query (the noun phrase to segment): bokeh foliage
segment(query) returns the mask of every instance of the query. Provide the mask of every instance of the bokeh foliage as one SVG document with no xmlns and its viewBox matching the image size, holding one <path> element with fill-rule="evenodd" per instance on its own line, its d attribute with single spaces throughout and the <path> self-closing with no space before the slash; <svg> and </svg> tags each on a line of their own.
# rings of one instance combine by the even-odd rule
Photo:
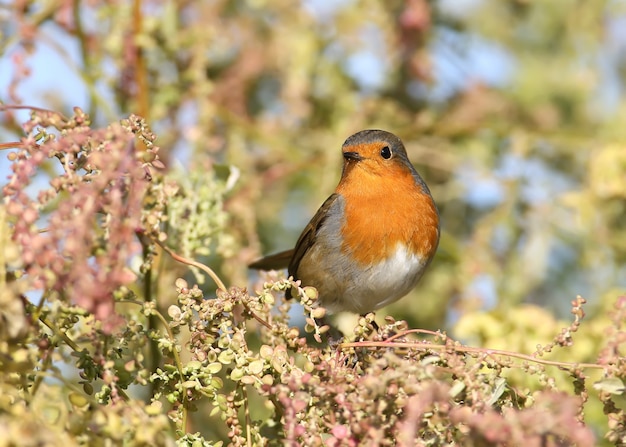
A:
<svg viewBox="0 0 626 447">
<path fill-rule="evenodd" d="M 590 305 L 572 340 L 563 337 L 551 360 L 574 363 L 608 364 L 610 371 L 583 371 L 590 376 L 583 390 L 580 375 L 499 365 L 487 374 L 462 355 L 441 359 L 450 370 L 444 373 L 428 370 L 432 358 L 409 352 L 407 359 L 427 361 L 415 369 L 377 353 L 376 359 L 354 358 L 365 382 L 339 387 L 352 364 L 335 365 L 337 373 L 317 376 L 336 387 L 336 399 L 352 399 L 372 375 L 415 397 L 418 391 L 432 398 L 409 406 L 403 396 L 390 398 L 390 411 L 352 402 L 352 409 L 388 416 L 385 427 L 403 427 L 402 437 L 413 433 L 400 414 L 416 423 L 425 416 L 415 408 L 450 405 L 442 396 L 451 395 L 486 417 L 482 421 L 460 411 L 450 419 L 430 420 L 427 434 L 440 443 L 477 433 L 476 442 L 502 442 L 486 435 L 489 424 L 501 424 L 499 410 L 508 407 L 530 409 L 543 406 L 564 417 L 553 422 L 572 429 L 568 441 L 586 439 L 567 414 L 578 403 L 553 409 L 559 395 L 539 394 L 533 407 L 532 392 L 564 392 L 584 400 L 584 420 L 593 427 L 599 444 L 624 445 L 624 416 L 619 378 L 624 378 L 622 327 L 626 233 L 626 129 L 623 93 L 626 67 L 626 5 L 619 1 L 427 1 L 426 0 L 45 2 L 0 3 L 0 53 L 4 78 L 9 80 L 0 98 L 8 106 L 24 103 L 24 96 L 41 98 L 28 106 L 44 107 L 69 115 L 67 121 L 45 112 L 28 123 L 14 108 L 3 113 L 0 142 L 9 142 L 31 135 L 24 158 L 37 171 L 31 183 L 22 177 L 25 196 L 46 190 L 50 181 L 58 194 L 20 209 L 8 206 L 2 240 L 15 239 L 25 214 L 30 238 L 59 217 L 59 238 L 73 235 L 69 205 L 74 191 L 93 194 L 91 177 L 104 172 L 123 194 L 88 215 L 94 234 L 81 240 L 94 250 L 82 262 L 90 266 L 101 294 L 92 300 L 77 264 L 55 265 L 43 296 L 28 297 L 39 306 L 17 300 L 27 292 L 27 284 L 12 277 L 29 268 L 23 246 L 3 244 L 5 269 L 9 271 L 0 309 L 2 393 L 0 430 L 31 430 L 5 421 L 17 421 L 27 412 L 50 426 L 70 427 L 38 433 L 51 443 L 92 442 L 134 435 L 145 426 L 147 443 L 176 438 L 163 414 L 180 424 L 178 410 L 196 410 L 184 429 L 201 432 L 207 440 L 246 439 L 241 431 L 253 425 L 241 412 L 241 379 L 263 372 L 272 375 L 272 381 L 243 384 L 259 388 L 247 397 L 253 418 L 267 419 L 255 442 L 281 435 L 295 442 L 301 401 L 319 397 L 297 372 L 311 373 L 303 357 L 316 367 L 333 369 L 331 358 L 299 345 L 289 330 L 261 335 L 251 315 L 219 316 L 210 330 L 231 334 L 237 346 L 216 336 L 196 351 L 183 349 L 178 368 L 171 368 L 174 342 L 158 320 L 158 314 L 178 323 L 172 325 L 181 346 L 206 329 L 191 320 L 197 305 L 177 278 L 201 284 L 194 297 L 215 298 L 215 284 L 194 266 L 195 277 L 152 242 L 159 239 L 177 254 L 210 265 L 226 285 L 262 289 L 245 265 L 260 254 L 292 246 L 305 222 L 332 191 L 340 174 L 340 145 L 349 134 L 364 128 L 384 128 L 404 138 L 410 158 L 428 182 L 443 219 L 440 250 L 419 287 L 406 298 L 378 313 L 407 321 L 408 327 L 444 331 L 474 346 L 532 354 L 569 326 L 570 302 L 582 294 Z M 36 62 L 36 52 L 52 52 L 77 74 L 87 93 L 81 104 L 68 102 L 73 86 L 62 83 L 35 89 L 29 83 L 47 68 Z M 108 334 L 95 344 L 95 351 L 80 351 L 106 326 L 91 319 L 84 308 L 106 317 L 101 305 L 112 294 L 118 316 L 129 321 L 118 348 Z M 389 441 L 393 432 L 329 426 L 326 435 L 348 446 L 351 438 L 374 443 L 378 436 Z M 65 388 L 43 381 L 42 376 L 64 377 L 59 363 L 77 365 L 84 388 L 98 381 L 101 387 L 95 400 L 68 379 Z M 153 143 L 165 169 L 150 170 L 150 181 L 135 189 L 117 176 L 132 173 L 154 162 Z M 143 385 L 133 397 L 155 394 L 162 385 L 162 402 L 121 406 L 125 389 L 131 382 Z M 52 396 L 68 396 L 73 412 L 53 415 L 41 406 Z M 97 276 L 107 263 L 89 264 L 114 252 L 119 275 Z M 192 380 L 209 381 L 189 392 L 189 403 L 179 393 L 183 362 L 189 388 Z M 252 299 L 238 288 L 215 300 L 215 306 Z M 113 148 L 137 151 L 134 161 L 100 158 Z M 410 393 L 389 368 L 420 378 Z M 466 365 L 469 371 L 464 387 L 473 391 L 473 399 L 463 398 L 456 381 Z M 13 380 L 12 375 L 23 373 L 36 383 L 37 399 L 28 399 L 32 384 Z M 348 315 L 334 320 L 349 335 L 357 321 Z M 82 285 L 80 297 L 62 293 L 54 285 Z M 238 355 L 241 377 L 214 365 L 232 365 Z M 328 413 L 305 411 L 308 424 L 321 421 Z M 259 313 L 273 300 L 265 291 L 259 297 Z M 281 342 L 291 347 L 293 356 L 275 354 Z M 512 427 L 528 434 L 521 412 Z M 33 160 L 38 143 L 51 159 Z M 120 232 L 114 251 L 107 227 Z M 294 428 L 295 432 L 282 432 L 268 421 Z M 97 158 L 94 171 L 79 160 Z M 62 169 L 54 163 L 69 161 L 78 165 Z M 63 335 L 81 341 L 71 349 Z M 76 171 L 72 181 L 60 182 L 64 174 Z M 389 388 L 380 388 L 373 396 L 378 400 Z M 451 430 L 463 422 L 469 432 Z M 75 138 L 91 138 L 90 148 Z M 290 371 L 283 370 L 285 362 L 296 362 Z M 106 198 L 111 191 L 106 185 L 99 190 Z M 37 124 L 51 133 L 37 134 Z M 498 387 L 506 377 L 507 393 Z"/>
</svg>

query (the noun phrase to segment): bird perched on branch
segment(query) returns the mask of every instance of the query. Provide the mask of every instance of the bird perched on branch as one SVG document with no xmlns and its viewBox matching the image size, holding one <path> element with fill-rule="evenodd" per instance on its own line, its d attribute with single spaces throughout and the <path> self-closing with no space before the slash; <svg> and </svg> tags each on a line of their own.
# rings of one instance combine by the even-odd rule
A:
<svg viewBox="0 0 626 447">
<path fill-rule="evenodd" d="M 403 142 L 394 134 L 381 130 L 363 130 L 349 137 L 342 146 L 344 162 L 342 175 L 336 190 L 323 204 L 302 232 L 294 249 L 268 256 L 250 264 L 250 268 L 265 270 L 288 268 L 288 274 L 305 286 L 313 286 L 319 291 L 319 304 L 331 311 L 346 311 L 363 314 L 376 310 L 398 300 L 410 292 L 416 285 L 435 254 L 439 239 L 439 214 L 428 187 L 409 160 Z"/>
</svg>

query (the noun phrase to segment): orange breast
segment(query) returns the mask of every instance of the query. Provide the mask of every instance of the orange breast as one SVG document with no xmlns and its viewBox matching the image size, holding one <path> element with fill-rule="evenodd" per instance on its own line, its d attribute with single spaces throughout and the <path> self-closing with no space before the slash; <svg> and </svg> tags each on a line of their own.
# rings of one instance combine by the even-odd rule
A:
<svg viewBox="0 0 626 447">
<path fill-rule="evenodd" d="M 409 169 L 401 165 L 396 165 L 387 168 L 383 175 L 375 171 L 355 167 L 345 172 L 341 181 L 337 188 L 337 192 L 345 197 L 345 222 L 342 228 L 343 241 L 342 250 L 347 253 L 351 253 L 353 259 L 363 265 L 371 265 L 391 256 L 399 244 L 406 246 L 409 252 L 429 258 L 433 255 L 437 247 L 439 236 L 438 214 L 432 197 L 417 184 Z"/>
</svg>

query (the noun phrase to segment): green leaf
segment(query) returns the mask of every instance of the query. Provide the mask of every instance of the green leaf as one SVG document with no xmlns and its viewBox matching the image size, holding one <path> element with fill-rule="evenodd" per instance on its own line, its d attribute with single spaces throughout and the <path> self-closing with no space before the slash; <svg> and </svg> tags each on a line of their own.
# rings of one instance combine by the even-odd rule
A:
<svg viewBox="0 0 626 447">
<path fill-rule="evenodd" d="M 611 377 L 598 381 L 593 384 L 594 389 L 601 391 L 607 392 L 611 394 L 622 395 L 626 388 L 622 380 L 616 377 Z"/>
<path fill-rule="evenodd" d="M 495 387 L 493 392 L 490 398 L 488 399 L 487 403 L 490 407 L 495 404 L 505 391 L 507 383 L 505 378 L 500 377 L 495 380 Z"/>
</svg>

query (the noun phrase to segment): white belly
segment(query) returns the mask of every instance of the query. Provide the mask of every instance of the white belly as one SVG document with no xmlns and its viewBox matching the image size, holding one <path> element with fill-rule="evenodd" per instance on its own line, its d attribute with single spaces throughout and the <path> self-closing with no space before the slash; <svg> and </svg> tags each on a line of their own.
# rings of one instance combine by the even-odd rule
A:
<svg viewBox="0 0 626 447">
<path fill-rule="evenodd" d="M 419 256 L 408 254 L 405 246 L 398 246 L 394 254 L 384 261 L 364 270 L 352 261 L 348 260 L 347 256 L 338 250 L 335 255 L 323 257 L 313 249 L 307 254 L 300 267 L 302 284 L 316 287 L 320 295 L 320 304 L 331 311 L 348 311 L 361 314 L 376 310 L 400 299 L 414 288 L 422 275 L 427 263 L 425 259 Z M 309 262 L 316 267 L 312 269 L 306 268 Z"/>
<path fill-rule="evenodd" d="M 386 260 L 372 267 L 363 273 L 362 277 L 356 277 L 354 281 L 349 281 L 352 285 L 347 288 L 344 294 L 345 305 L 354 312 L 363 313 L 378 309 L 398 300 L 410 292 L 416 285 L 422 275 L 425 265 L 424 259 L 418 256 L 408 254 L 404 246 L 399 246 L 395 253 Z"/>
</svg>

